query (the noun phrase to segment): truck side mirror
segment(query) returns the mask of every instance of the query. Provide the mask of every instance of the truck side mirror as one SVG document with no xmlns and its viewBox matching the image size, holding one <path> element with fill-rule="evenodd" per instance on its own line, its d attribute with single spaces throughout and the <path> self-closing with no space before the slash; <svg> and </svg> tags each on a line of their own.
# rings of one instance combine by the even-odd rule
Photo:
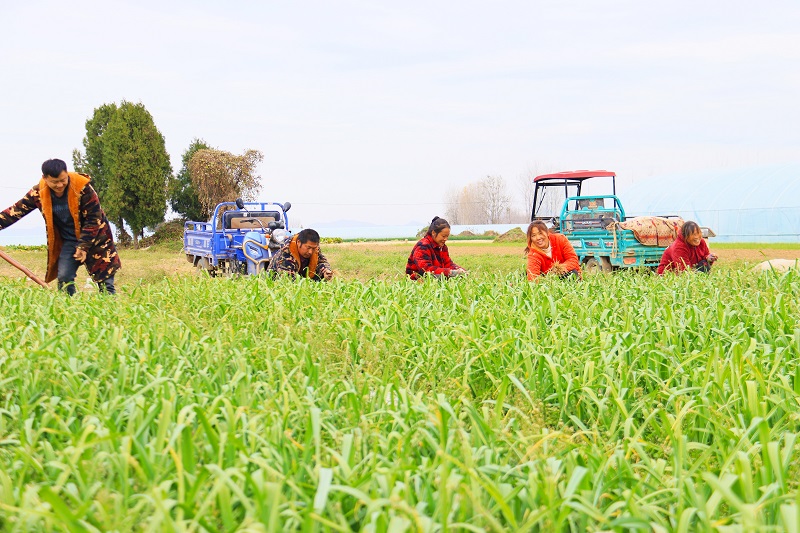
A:
<svg viewBox="0 0 800 533">
<path fill-rule="evenodd" d="M 286 212 L 291 208 L 291 203 L 287 201 L 287 202 L 284 203 L 282 207 L 285 213 Z"/>
<path fill-rule="evenodd" d="M 244 209 L 244 203 L 242 199 L 241 198 L 237 198 L 235 201 L 235 203 L 238 209 Z"/>
</svg>

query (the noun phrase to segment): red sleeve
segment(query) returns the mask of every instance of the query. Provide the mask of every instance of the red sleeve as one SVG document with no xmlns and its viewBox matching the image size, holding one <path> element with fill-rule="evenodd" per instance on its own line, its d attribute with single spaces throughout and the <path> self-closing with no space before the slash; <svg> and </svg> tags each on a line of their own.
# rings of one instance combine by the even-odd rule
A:
<svg viewBox="0 0 800 533">
<path fill-rule="evenodd" d="M 443 267 L 450 270 L 460 269 L 461 267 L 454 263 L 451 258 L 449 254 L 449 248 L 445 245 L 442 250 L 442 257 Z M 449 271 L 448 274 L 449 276 Z"/>
<path fill-rule="evenodd" d="M 527 255 L 527 277 L 529 281 L 533 281 L 533 280 L 541 275 L 541 255 L 533 250 L 530 250 Z"/>
<path fill-rule="evenodd" d="M 691 262 L 691 257 L 689 251 L 684 243 L 680 240 L 676 240 L 665 250 L 656 273 L 661 274 L 667 271 L 673 271 L 678 272 L 686 270 L 689 266 Z"/>
<path fill-rule="evenodd" d="M 567 271 L 575 270 L 580 271 L 580 265 L 578 257 L 572 245 L 569 241 L 567 237 L 563 235 L 559 235 L 559 243 L 561 250 L 561 254 L 563 258 L 562 264 L 563 264 Z"/>
<path fill-rule="evenodd" d="M 657 269 L 657 274 L 663 275 L 669 267 L 670 263 L 670 247 L 667 247 L 664 251 L 661 258 L 660 263 Z"/>
<path fill-rule="evenodd" d="M 698 250 L 704 259 L 707 258 L 710 253 L 707 243 L 705 239 L 704 240 L 703 238 L 698 246 Z"/>
</svg>

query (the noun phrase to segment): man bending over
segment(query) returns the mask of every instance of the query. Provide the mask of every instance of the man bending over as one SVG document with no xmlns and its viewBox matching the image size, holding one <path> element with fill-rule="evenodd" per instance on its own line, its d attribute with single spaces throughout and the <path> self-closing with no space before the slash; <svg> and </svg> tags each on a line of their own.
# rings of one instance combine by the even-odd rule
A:
<svg viewBox="0 0 800 533">
<path fill-rule="evenodd" d="M 295 235 L 288 243 L 284 244 L 278 253 L 272 257 L 267 268 L 268 272 L 275 274 L 287 274 L 293 277 L 298 276 L 318 281 L 331 279 L 333 274 L 330 264 L 320 250 L 320 237 L 317 231 L 310 229 L 304 229 Z"/>
</svg>

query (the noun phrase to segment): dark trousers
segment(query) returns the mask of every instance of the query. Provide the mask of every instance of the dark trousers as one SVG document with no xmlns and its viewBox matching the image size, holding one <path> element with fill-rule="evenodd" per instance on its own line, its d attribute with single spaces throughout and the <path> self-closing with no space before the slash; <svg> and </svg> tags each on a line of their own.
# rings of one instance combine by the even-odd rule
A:
<svg viewBox="0 0 800 533">
<path fill-rule="evenodd" d="M 76 291 L 75 283 L 74 283 L 77 272 L 82 263 L 76 260 L 73 256 L 77 248 L 77 241 L 69 240 L 64 240 L 62 248 L 58 260 L 58 270 L 57 277 L 59 290 L 63 290 L 70 296 L 74 295 Z M 115 294 L 114 280 L 114 276 L 113 276 L 97 284 L 101 293 Z"/>
</svg>

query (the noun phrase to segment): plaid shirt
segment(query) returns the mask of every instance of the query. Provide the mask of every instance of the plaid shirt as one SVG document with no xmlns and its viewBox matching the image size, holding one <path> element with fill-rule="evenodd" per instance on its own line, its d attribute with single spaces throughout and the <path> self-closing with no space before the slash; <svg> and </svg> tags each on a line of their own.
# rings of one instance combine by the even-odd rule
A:
<svg viewBox="0 0 800 533">
<path fill-rule="evenodd" d="M 460 268 L 451 259 L 446 245 L 439 247 L 433 239 L 432 235 L 427 235 L 416 243 L 408 259 L 406 270 L 406 274 L 413 280 L 417 280 L 423 275 L 427 273 L 439 276 L 444 276 L 449 277 L 452 270 Z"/>
</svg>

